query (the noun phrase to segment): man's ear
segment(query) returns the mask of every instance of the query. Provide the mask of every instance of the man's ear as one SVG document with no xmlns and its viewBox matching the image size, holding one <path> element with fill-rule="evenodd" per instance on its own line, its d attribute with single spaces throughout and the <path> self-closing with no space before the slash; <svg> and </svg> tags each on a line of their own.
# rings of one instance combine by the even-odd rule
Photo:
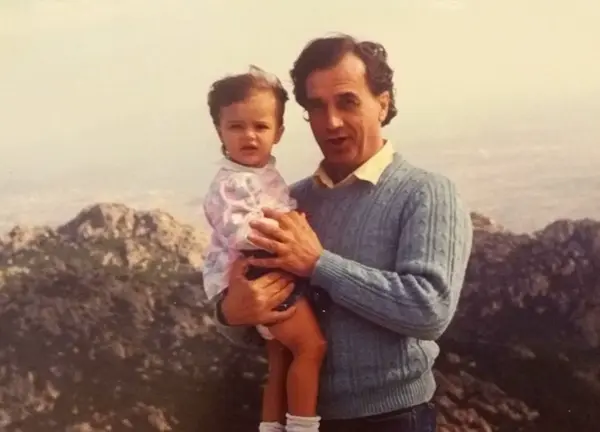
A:
<svg viewBox="0 0 600 432">
<path fill-rule="evenodd" d="M 285 128 L 282 124 L 278 129 L 276 133 L 274 143 L 272 144 L 277 144 L 280 140 L 285 130 Z"/>
<path fill-rule="evenodd" d="M 379 121 L 382 122 L 385 120 L 388 114 L 390 102 L 390 95 L 389 91 L 383 91 L 378 97 L 378 101 L 380 106 Z"/>
</svg>

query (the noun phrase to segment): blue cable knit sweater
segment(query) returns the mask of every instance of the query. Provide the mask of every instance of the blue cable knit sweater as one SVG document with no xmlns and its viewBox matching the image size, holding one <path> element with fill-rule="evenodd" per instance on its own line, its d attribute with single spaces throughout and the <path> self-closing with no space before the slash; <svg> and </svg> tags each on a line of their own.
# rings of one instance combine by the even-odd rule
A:
<svg viewBox="0 0 600 432">
<path fill-rule="evenodd" d="M 322 371 L 318 413 L 325 419 L 353 418 L 378 414 L 412 406 L 430 400 L 436 387 L 431 367 L 440 351 L 435 341 L 446 329 L 454 314 L 462 286 L 472 243 L 472 228 L 469 213 L 460 200 L 452 182 L 442 176 L 419 169 L 395 154 L 392 163 L 387 167 L 376 185 L 360 180 L 331 189 L 320 187 L 310 177 L 292 186 L 292 196 L 298 200 L 299 208 L 305 211 L 325 250 L 317 263 L 311 282 L 327 291 L 333 302 L 321 319 L 321 325 L 328 341 L 328 351 Z M 234 342 L 252 345 L 259 343 L 253 329 L 222 326 L 216 323 L 221 332 Z"/>
</svg>

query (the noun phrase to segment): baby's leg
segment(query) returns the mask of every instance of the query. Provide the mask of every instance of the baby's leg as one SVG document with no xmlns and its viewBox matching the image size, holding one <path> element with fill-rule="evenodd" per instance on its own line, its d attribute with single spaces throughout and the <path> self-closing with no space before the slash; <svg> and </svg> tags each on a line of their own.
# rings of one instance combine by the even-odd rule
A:
<svg viewBox="0 0 600 432">
<path fill-rule="evenodd" d="M 296 303 L 296 312 L 287 320 L 269 327 L 273 336 L 290 350 L 293 356 L 287 377 L 287 392 L 288 420 L 291 416 L 293 421 L 299 420 L 302 424 L 306 421 L 318 424 L 318 418 L 316 413 L 319 383 L 320 368 L 326 351 L 326 343 L 313 312 L 306 298 L 301 296 Z M 296 417 L 305 417 L 304 421 Z M 288 430 L 292 430 L 289 425 L 288 421 Z M 315 428 L 307 430 L 319 430 Z"/>
<path fill-rule="evenodd" d="M 291 360 L 291 354 L 286 347 L 276 340 L 268 340 L 266 343 L 267 347 L 268 361 L 268 378 L 263 392 L 262 419 L 263 423 L 274 423 L 285 424 L 285 415 L 287 406 L 286 401 L 286 382 L 287 374 Z"/>
</svg>

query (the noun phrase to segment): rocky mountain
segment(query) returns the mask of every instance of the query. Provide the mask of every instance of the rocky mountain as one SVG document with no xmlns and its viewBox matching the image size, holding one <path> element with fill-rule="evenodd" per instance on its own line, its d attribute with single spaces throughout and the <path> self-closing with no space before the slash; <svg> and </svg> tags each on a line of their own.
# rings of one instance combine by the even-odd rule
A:
<svg viewBox="0 0 600 432">
<path fill-rule="evenodd" d="M 116 204 L 100 204 L 84 209 L 74 219 L 55 229 L 16 227 L 0 240 L 0 431 L 13 432 L 178 431 L 254 431 L 259 411 L 259 387 L 265 372 L 265 357 L 231 348 L 212 328 L 203 299 L 200 272 L 205 235 L 161 212 L 141 212 Z M 473 253 L 456 319 L 440 342 L 443 352 L 435 366 L 439 387 L 435 400 L 440 409 L 440 431 L 596 431 L 600 425 L 600 222 L 588 221 L 557 221 L 535 234 L 513 234 L 482 215 L 473 214 L 475 233 Z"/>
<path fill-rule="evenodd" d="M 514 234 L 482 215 L 472 214 L 475 231 L 473 249 L 464 287 L 456 316 L 441 342 L 442 351 L 448 354 L 437 363 L 438 370 L 455 376 L 456 381 L 467 372 L 492 385 L 481 392 L 489 394 L 495 386 L 521 407 L 528 406 L 520 413 L 510 412 L 501 400 L 485 408 L 478 401 L 471 404 L 478 416 L 484 418 L 490 427 L 473 430 L 540 431 L 595 431 L 600 426 L 600 373 L 600 222 L 589 220 L 557 220 L 541 230 L 530 234 Z M 452 391 L 437 400 L 444 406 L 460 406 L 465 402 L 454 394 L 464 395 L 463 391 Z M 460 430 L 468 430 L 468 426 L 453 414 L 447 419 Z"/>
</svg>

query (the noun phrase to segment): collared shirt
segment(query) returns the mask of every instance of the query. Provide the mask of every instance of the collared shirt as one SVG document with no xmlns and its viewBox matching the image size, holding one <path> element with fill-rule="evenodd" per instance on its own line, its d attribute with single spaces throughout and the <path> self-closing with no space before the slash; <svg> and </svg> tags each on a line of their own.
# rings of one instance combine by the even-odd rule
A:
<svg viewBox="0 0 600 432">
<path fill-rule="evenodd" d="M 323 167 L 323 163 L 321 163 L 313 175 L 316 182 L 322 186 L 329 188 L 338 187 L 356 180 L 366 181 L 376 185 L 383 172 L 392 161 L 395 152 L 391 143 L 387 140 L 383 147 L 374 155 L 349 175 L 338 183 L 334 183 Z"/>
</svg>

